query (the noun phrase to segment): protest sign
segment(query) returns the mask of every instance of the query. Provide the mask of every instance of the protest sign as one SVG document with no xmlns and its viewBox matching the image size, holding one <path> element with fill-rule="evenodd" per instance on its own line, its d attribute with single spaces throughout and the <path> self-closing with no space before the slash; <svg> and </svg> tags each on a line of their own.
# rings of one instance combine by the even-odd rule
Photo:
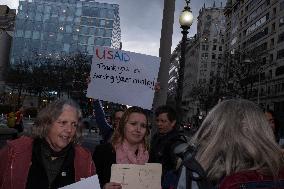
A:
<svg viewBox="0 0 284 189">
<path fill-rule="evenodd" d="M 161 187 L 161 180 L 162 168 L 161 164 L 157 163 L 146 163 L 145 165 L 127 164 L 113 164 L 111 168 L 111 177 L 110 181 L 112 182 L 121 183 L 123 189 L 160 189 Z"/>
<path fill-rule="evenodd" d="M 152 56 L 146 55 L 104 47 L 95 46 L 95 51 L 93 56 L 91 72 L 90 75 L 91 79 L 87 91 L 87 97 L 133 106 L 138 106 L 147 109 L 151 109 L 154 96 L 154 87 L 157 80 L 160 63 L 160 58 Z"/>
<path fill-rule="evenodd" d="M 76 182 L 70 185 L 69 185 L 66 186 L 58 189 L 100 189 L 100 185 L 99 182 L 98 177 L 99 176 L 95 175 L 87 178 L 81 179 L 81 181 Z"/>
</svg>

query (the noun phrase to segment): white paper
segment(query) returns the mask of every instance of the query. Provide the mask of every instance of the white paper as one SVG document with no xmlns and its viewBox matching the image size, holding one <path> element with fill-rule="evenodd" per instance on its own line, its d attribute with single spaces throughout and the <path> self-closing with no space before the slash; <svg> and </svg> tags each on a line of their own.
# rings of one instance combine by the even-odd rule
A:
<svg viewBox="0 0 284 189">
<path fill-rule="evenodd" d="M 161 164 L 157 163 L 146 163 L 145 165 L 127 164 L 113 164 L 111 168 L 111 182 L 121 183 L 122 187 L 122 189 L 160 189 L 161 187 L 161 178 L 162 168 Z"/>
<path fill-rule="evenodd" d="M 92 67 L 90 75 L 91 81 L 88 86 L 87 93 L 87 97 L 128 105 L 141 107 L 147 109 L 151 109 L 155 92 L 154 87 L 157 80 L 160 63 L 160 58 L 158 57 L 146 55 L 104 47 L 95 46 L 92 63 Z"/>
<path fill-rule="evenodd" d="M 83 179 L 82 180 L 67 186 L 60 188 L 58 189 L 100 189 L 100 185 L 99 182 L 98 177 L 99 176 L 96 175 Z"/>
</svg>

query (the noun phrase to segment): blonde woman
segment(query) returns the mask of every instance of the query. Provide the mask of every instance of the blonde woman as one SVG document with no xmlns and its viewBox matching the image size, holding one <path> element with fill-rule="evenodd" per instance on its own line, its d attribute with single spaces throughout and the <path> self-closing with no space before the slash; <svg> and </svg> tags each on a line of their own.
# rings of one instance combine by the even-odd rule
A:
<svg viewBox="0 0 284 189">
<path fill-rule="evenodd" d="M 147 139 L 150 131 L 148 124 L 148 119 L 143 109 L 136 107 L 131 107 L 126 110 L 120 120 L 119 124 L 114 133 L 112 139 L 111 143 L 109 143 L 97 146 L 94 152 L 93 157 L 100 183 L 102 188 L 107 189 L 121 189 L 121 184 L 119 183 L 110 182 L 111 169 L 111 165 L 115 163 L 120 164 L 143 164 L 147 163 L 149 158 L 148 147 L 148 143 Z"/>
<path fill-rule="evenodd" d="M 236 100 L 227 100 L 220 103 L 211 110 L 203 122 L 200 128 L 191 141 L 197 146 L 197 151 L 196 158 L 206 172 L 209 180 L 221 189 L 253 188 L 257 188 L 262 185 L 265 188 L 284 188 L 284 180 L 283 157 L 280 148 L 275 141 L 273 132 L 262 110 L 255 104 L 247 100 L 240 99 Z"/>
</svg>

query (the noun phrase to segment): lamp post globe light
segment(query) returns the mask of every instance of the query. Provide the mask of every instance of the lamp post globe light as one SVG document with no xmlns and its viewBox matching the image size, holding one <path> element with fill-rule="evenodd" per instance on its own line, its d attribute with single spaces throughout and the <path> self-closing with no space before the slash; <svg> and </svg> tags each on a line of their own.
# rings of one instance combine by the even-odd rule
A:
<svg viewBox="0 0 284 189">
<path fill-rule="evenodd" d="M 187 39 L 188 30 L 192 24 L 193 22 L 193 15 L 191 11 L 189 6 L 190 0 L 186 0 L 186 5 L 180 15 L 179 20 L 180 25 L 182 29 L 181 34 L 182 32 L 181 51 L 181 57 L 179 62 L 178 79 L 177 86 L 176 105 L 176 109 L 178 113 L 178 122 L 180 125 L 182 118 L 182 103 L 183 83 L 184 79 L 185 59 L 185 55 Z"/>
</svg>

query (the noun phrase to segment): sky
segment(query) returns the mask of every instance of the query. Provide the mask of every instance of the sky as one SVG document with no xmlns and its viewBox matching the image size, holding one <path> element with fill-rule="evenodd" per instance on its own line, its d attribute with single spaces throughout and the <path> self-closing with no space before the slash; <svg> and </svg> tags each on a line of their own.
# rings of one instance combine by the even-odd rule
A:
<svg viewBox="0 0 284 189">
<path fill-rule="evenodd" d="M 161 35 L 162 20 L 164 1 L 162 0 L 96 0 L 99 2 L 114 3 L 119 5 L 120 19 L 122 42 L 122 49 L 128 51 L 150 55 L 159 56 L 160 39 Z M 182 38 L 181 34 L 181 30 L 179 25 L 178 18 L 185 5 L 185 0 L 176 0 L 175 9 L 175 14 L 173 30 L 172 43 L 172 50 L 174 50 L 177 45 Z M 193 23 L 189 31 L 189 37 L 195 35 L 197 28 L 197 18 L 199 11 L 205 3 L 205 7 L 212 7 L 214 0 L 191 0 L 190 5 L 191 9 L 193 13 L 194 19 Z M 11 8 L 18 9 L 18 0 L 0 0 L 0 4 L 7 5 Z M 216 6 L 220 7 L 222 2 L 224 8 L 227 0 L 215 0 Z"/>
</svg>

